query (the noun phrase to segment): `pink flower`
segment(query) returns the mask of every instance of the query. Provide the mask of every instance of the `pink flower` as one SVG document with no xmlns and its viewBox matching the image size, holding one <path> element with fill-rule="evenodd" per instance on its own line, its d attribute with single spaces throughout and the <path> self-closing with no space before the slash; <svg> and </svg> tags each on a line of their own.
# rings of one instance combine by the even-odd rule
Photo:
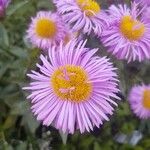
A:
<svg viewBox="0 0 150 150">
<path fill-rule="evenodd" d="M 129 94 L 129 97 L 128 97 L 131 108 L 136 115 L 138 117 L 142 119 L 146 119 L 150 118 L 150 85 L 137 85 L 139 86 L 134 86 L 131 90 Z"/>
<path fill-rule="evenodd" d="M 61 14 L 65 22 L 72 26 L 72 29 L 75 31 L 83 31 L 83 33 L 88 34 L 94 33 L 99 36 L 101 35 L 103 28 L 107 23 L 108 19 L 108 17 L 104 11 L 102 10 L 101 9 L 100 5 L 94 0 L 54 0 L 55 5 L 56 4 L 58 12 Z"/>
<path fill-rule="evenodd" d="M 6 8 L 7 8 L 10 2 L 10 0 L 0 0 L 0 18 L 4 17 Z"/>
<path fill-rule="evenodd" d="M 109 52 L 110 52 L 118 58 L 118 59 L 127 60 L 128 62 L 137 60 L 140 61 L 150 58 L 150 42 L 149 44 L 150 38 L 150 22 L 148 22 L 143 18 L 141 9 L 139 7 L 138 9 L 138 4 L 133 3 L 131 9 L 132 10 L 128 9 L 126 5 L 120 5 L 117 7 L 113 5 L 109 8 L 108 13 L 110 14 L 110 18 L 112 21 L 109 27 L 104 30 L 102 37 L 102 41 L 106 47 L 107 47 Z"/>
<path fill-rule="evenodd" d="M 54 45 L 58 45 L 61 41 L 64 41 L 65 42 L 74 37 L 75 37 L 75 35 L 64 23 L 59 15 L 55 13 L 53 13 L 49 11 L 41 11 L 37 13 L 36 17 L 32 18 L 32 20 L 27 31 L 27 39 L 29 39 L 33 45 L 44 50 L 46 50 L 50 48 L 50 47 Z"/>
<path fill-rule="evenodd" d="M 106 57 L 102 57 L 94 56 L 98 49 L 93 49 L 85 48 L 86 41 L 76 42 L 74 39 L 65 45 L 62 43 L 58 46 L 54 46 L 48 51 L 50 55 L 46 56 L 41 55 L 40 58 L 43 65 L 37 64 L 39 71 L 31 71 L 32 73 L 28 75 L 32 80 L 29 86 L 24 88 L 32 93 L 28 97 L 28 99 L 31 99 L 32 111 L 43 124 L 47 126 L 53 124 L 57 129 L 61 130 L 65 133 L 74 133 L 78 129 L 82 132 L 93 130 L 94 125 L 98 127 L 103 124 L 104 120 L 109 120 L 109 115 L 112 115 L 114 110 L 113 105 L 118 106 L 114 99 L 119 99 L 115 94 L 120 90 L 116 87 L 118 86 L 117 74 L 115 73 L 115 69 Z"/>
</svg>

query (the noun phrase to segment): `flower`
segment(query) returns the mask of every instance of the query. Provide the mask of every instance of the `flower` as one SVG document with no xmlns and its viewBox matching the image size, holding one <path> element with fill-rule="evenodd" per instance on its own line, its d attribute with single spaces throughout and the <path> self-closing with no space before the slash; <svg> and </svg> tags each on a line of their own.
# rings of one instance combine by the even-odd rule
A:
<svg viewBox="0 0 150 150">
<path fill-rule="evenodd" d="M 58 12 L 61 14 L 65 22 L 72 26 L 72 28 L 74 31 L 78 31 L 82 30 L 84 34 L 91 34 L 91 32 L 93 32 L 98 36 L 100 36 L 102 32 L 104 25 L 107 24 L 108 18 L 108 17 L 104 11 L 102 10 L 101 9 L 100 5 L 94 0 L 54 0 L 55 5 L 56 4 Z"/>
<path fill-rule="evenodd" d="M 4 17 L 6 8 L 7 8 L 10 2 L 10 0 L 0 0 L 0 18 Z"/>
<path fill-rule="evenodd" d="M 115 73 L 116 67 L 115 69 L 106 57 L 102 57 L 94 56 L 98 49 L 93 49 L 85 48 L 86 42 L 83 41 L 77 42 L 77 40 L 71 40 L 65 45 L 61 42 L 59 46 L 53 46 L 51 50 L 50 48 L 48 57 L 41 55 L 40 58 L 42 62 L 42 65 L 36 64 L 40 71 L 33 71 L 28 75 L 32 80 L 29 86 L 24 88 L 23 89 L 32 91 L 31 92 L 27 99 L 31 99 L 33 113 L 37 116 L 37 120 L 42 121 L 44 125 L 48 126 L 52 124 L 58 129 L 63 131 L 65 133 L 73 133 L 79 128 L 81 133 L 92 130 L 94 126 L 98 127 L 102 124 L 104 120 L 109 120 L 108 115 L 112 115 L 114 109 L 111 105 L 118 105 L 114 100 L 120 98 L 115 94 L 120 90 L 116 87 L 118 86 L 117 74 Z"/>
<path fill-rule="evenodd" d="M 138 117 L 142 119 L 146 119 L 150 118 L 150 85 L 139 85 L 132 87 L 132 88 L 129 94 L 129 101 L 131 108 L 136 115 Z"/>
<path fill-rule="evenodd" d="M 69 35 L 70 39 L 72 37 L 71 30 L 67 27 L 66 26 L 59 15 L 55 13 L 53 13 L 49 11 L 41 11 L 37 13 L 36 17 L 32 18 L 32 21 L 27 31 L 27 39 L 29 39 L 33 45 L 37 46 L 39 48 L 46 50 L 50 48 L 50 47 L 54 45 L 58 45 L 61 41 L 66 41 L 66 39 Z"/>
<path fill-rule="evenodd" d="M 107 47 L 109 52 L 110 52 L 114 55 L 119 59 L 127 60 L 128 62 L 137 60 L 140 61 L 150 58 L 150 43 L 149 45 L 150 37 L 150 22 L 148 22 L 141 16 L 140 18 L 141 13 L 141 9 L 139 8 L 138 10 L 138 4 L 134 3 L 133 2 L 131 9 L 132 10 L 128 9 L 126 5 L 120 5 L 117 7 L 113 5 L 110 7 L 108 11 L 110 15 L 110 17 L 112 21 L 109 27 L 104 30 L 101 40 L 102 40 L 103 44 Z"/>
</svg>

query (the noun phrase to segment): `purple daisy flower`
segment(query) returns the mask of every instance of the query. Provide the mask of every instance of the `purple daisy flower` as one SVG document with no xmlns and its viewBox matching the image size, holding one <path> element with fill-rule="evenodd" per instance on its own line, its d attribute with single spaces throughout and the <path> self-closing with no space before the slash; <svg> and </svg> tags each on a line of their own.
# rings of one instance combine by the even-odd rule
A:
<svg viewBox="0 0 150 150">
<path fill-rule="evenodd" d="M 150 85 L 146 86 L 148 85 L 137 85 L 139 86 L 134 86 L 131 90 L 129 94 L 129 101 L 131 108 L 136 115 L 138 117 L 142 119 L 146 119 L 150 118 Z"/>
<path fill-rule="evenodd" d="M 3 17 L 4 17 L 6 8 L 7 8 L 10 2 L 10 0 L 0 0 L 0 18 Z"/>
<path fill-rule="evenodd" d="M 49 51 L 48 57 L 40 56 L 41 62 L 42 60 L 42 65 L 36 64 L 40 71 L 32 71 L 32 73 L 28 75 L 32 80 L 29 86 L 24 88 L 23 89 L 32 91 L 31 92 L 27 99 L 31 99 L 32 107 L 32 112 L 37 116 L 37 120 L 42 121 L 44 125 L 48 126 L 52 124 L 58 129 L 63 131 L 65 133 L 70 133 L 74 134 L 75 130 L 79 129 L 81 133 L 92 130 L 94 126 L 98 127 L 102 124 L 104 120 L 109 120 L 108 116 L 113 114 L 114 109 L 112 105 L 118 106 L 114 100 L 120 98 L 115 94 L 120 90 L 116 87 L 118 86 L 117 74 L 115 73 L 115 69 L 106 57 L 101 58 L 97 56 L 94 56 L 98 49 L 93 49 L 85 48 L 86 42 L 82 41 L 76 43 L 76 40 L 72 40 L 65 45 L 62 43 L 58 46 L 53 46 Z"/>
<path fill-rule="evenodd" d="M 106 47 L 107 47 L 109 52 L 110 52 L 114 55 L 119 59 L 123 59 L 128 61 L 128 62 L 137 60 L 140 61 L 150 58 L 150 42 L 149 44 L 150 38 L 150 22 L 147 22 L 141 15 L 142 11 L 139 7 L 138 9 L 138 4 L 134 3 L 133 2 L 131 9 L 132 10 L 128 9 L 126 5 L 120 5 L 117 7 L 113 5 L 109 8 L 108 12 L 112 21 L 109 27 L 104 30 L 102 37 L 102 41 Z"/>
<path fill-rule="evenodd" d="M 36 17 L 32 18 L 32 21 L 27 31 L 27 39 L 29 39 L 33 45 L 34 45 L 39 48 L 46 50 L 50 48 L 50 47 L 54 45 L 58 45 L 60 42 L 64 40 L 65 41 L 67 36 L 71 37 L 71 31 L 67 31 L 70 29 L 67 27 L 66 27 L 60 16 L 58 14 L 50 12 L 51 11 L 41 11 L 37 13 Z"/>
<path fill-rule="evenodd" d="M 97 36 L 101 35 L 104 25 L 106 25 L 108 20 L 108 17 L 106 13 L 102 10 L 101 9 L 99 4 L 94 0 L 55 0 L 54 3 L 56 4 L 58 12 L 61 14 L 65 22 L 72 26 L 72 28 L 74 31 L 78 31 L 82 30 L 84 34 L 85 33 L 89 34 L 92 32 L 94 32 Z"/>
</svg>

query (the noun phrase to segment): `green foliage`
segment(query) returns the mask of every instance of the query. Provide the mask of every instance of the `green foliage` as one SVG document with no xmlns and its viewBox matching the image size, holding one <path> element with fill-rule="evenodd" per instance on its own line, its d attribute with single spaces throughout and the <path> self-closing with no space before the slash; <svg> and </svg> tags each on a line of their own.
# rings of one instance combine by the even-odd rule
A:
<svg viewBox="0 0 150 150">
<path fill-rule="evenodd" d="M 120 102 L 119 107 L 110 121 L 105 123 L 100 129 L 96 129 L 91 133 L 86 133 L 82 135 L 78 133 L 71 135 L 60 135 L 58 131 L 51 127 L 47 128 L 40 125 L 40 123 L 35 120 L 30 110 L 30 102 L 25 99 L 27 94 L 22 89 L 28 82 L 26 74 L 30 70 L 35 68 L 35 63 L 38 61 L 40 50 L 32 47 L 25 39 L 25 33 L 31 16 L 35 15 L 37 11 L 42 9 L 47 10 L 47 9 L 54 10 L 55 8 L 49 0 L 12 0 L 12 2 L 8 9 L 6 19 L 0 22 L 0 150 L 46 150 L 51 149 L 66 150 L 150 150 L 150 121 L 145 121 L 143 122 L 134 117 L 130 109 L 127 100 L 127 94 L 131 86 L 136 83 L 143 83 L 141 82 L 149 83 L 150 67 L 149 62 L 128 64 L 116 61 L 113 57 L 112 60 L 119 69 L 118 72 L 120 80 L 121 80 L 120 87 L 123 92 L 123 102 Z M 138 130 L 143 135 L 141 140 L 137 144 L 133 145 L 130 140 L 135 130 Z M 126 137 L 126 140 L 120 142 L 116 140 L 115 136 L 122 137 Z M 91 44 L 91 46 L 95 46 L 103 47 L 97 42 Z M 104 50 L 100 54 L 108 55 Z M 106 0 L 104 1 L 100 2 L 104 2 L 104 6 L 107 6 Z M 93 37 L 89 37 L 89 43 L 91 38 Z"/>
</svg>

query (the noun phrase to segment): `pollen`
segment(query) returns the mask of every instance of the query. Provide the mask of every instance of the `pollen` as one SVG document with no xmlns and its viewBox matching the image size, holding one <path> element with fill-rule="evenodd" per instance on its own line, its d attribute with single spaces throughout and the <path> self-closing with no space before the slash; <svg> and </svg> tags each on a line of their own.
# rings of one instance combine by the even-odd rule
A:
<svg viewBox="0 0 150 150">
<path fill-rule="evenodd" d="M 150 90 L 145 90 L 143 96 L 143 105 L 146 109 L 150 109 Z"/>
<path fill-rule="evenodd" d="M 77 0 L 77 2 L 78 6 L 82 9 L 81 10 L 85 12 L 86 16 L 90 16 L 89 17 L 93 16 L 98 13 L 99 13 L 101 8 L 100 7 L 98 3 L 94 0 Z"/>
<path fill-rule="evenodd" d="M 120 24 L 120 29 L 121 33 L 125 36 L 124 37 L 132 41 L 134 41 L 138 40 L 143 36 L 145 32 L 145 28 L 144 24 L 137 20 L 132 19 L 131 16 L 124 16 L 121 21 Z"/>
<path fill-rule="evenodd" d="M 85 70 L 79 66 L 70 65 L 66 65 L 61 67 L 60 67 L 56 70 L 54 72 L 51 77 L 52 89 L 53 87 L 54 92 L 60 99 L 65 100 L 71 101 L 73 102 L 77 102 L 86 101 L 90 96 L 92 91 L 92 87 L 91 83 L 88 82 L 88 76 Z"/>
<path fill-rule="evenodd" d="M 36 24 L 36 29 L 35 29 L 38 36 L 42 37 L 43 38 L 53 38 L 55 35 L 57 31 L 56 24 L 55 22 L 48 19 L 39 19 Z"/>
</svg>

